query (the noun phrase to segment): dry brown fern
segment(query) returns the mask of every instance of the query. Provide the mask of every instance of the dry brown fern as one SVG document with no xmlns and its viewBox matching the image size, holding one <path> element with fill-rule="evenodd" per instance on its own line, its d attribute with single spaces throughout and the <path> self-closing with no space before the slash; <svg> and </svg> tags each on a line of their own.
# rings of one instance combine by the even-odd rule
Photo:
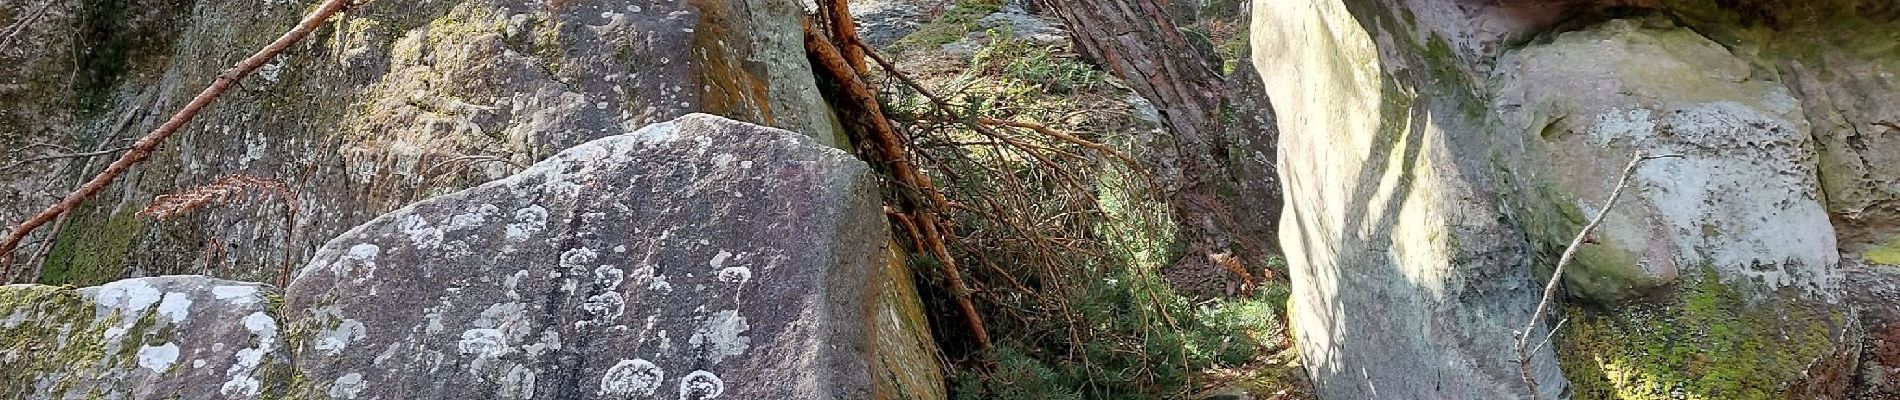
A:
<svg viewBox="0 0 1900 400">
<path fill-rule="evenodd" d="M 297 192 L 282 182 L 266 178 L 239 174 L 226 176 L 210 183 L 155 197 L 151 204 L 140 211 L 139 215 L 160 220 L 171 219 L 207 207 L 226 204 L 253 198 L 260 199 L 274 197 L 283 203 L 285 209 L 284 226 L 285 254 L 277 284 L 281 287 L 287 284 L 291 265 L 291 252 L 289 246 L 296 232 L 296 216 L 299 208 Z M 211 261 L 209 250 L 216 246 L 219 257 L 223 256 L 222 245 L 214 238 L 212 243 L 207 245 L 207 269 Z"/>
<path fill-rule="evenodd" d="M 283 201 L 288 212 L 293 216 L 297 210 L 296 196 L 288 186 L 279 181 L 246 175 L 230 175 L 209 183 L 158 196 L 146 207 L 140 211 L 138 215 L 161 220 L 167 220 L 206 207 L 228 203 L 248 198 L 246 194 L 262 197 L 274 196 Z"/>
</svg>

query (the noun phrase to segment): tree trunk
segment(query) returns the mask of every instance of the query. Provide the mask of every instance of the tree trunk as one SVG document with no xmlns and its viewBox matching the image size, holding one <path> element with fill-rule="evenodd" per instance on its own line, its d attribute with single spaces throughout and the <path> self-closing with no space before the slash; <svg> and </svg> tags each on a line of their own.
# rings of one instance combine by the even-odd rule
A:
<svg viewBox="0 0 1900 400">
<path fill-rule="evenodd" d="M 1271 123 L 1239 129 L 1228 129 L 1226 82 L 1202 51 L 1207 46 L 1181 31 L 1158 0 L 1046 0 L 1047 7 L 1067 24 L 1079 53 L 1121 79 L 1137 94 L 1152 102 L 1172 136 L 1165 139 L 1174 147 L 1155 152 L 1149 161 L 1163 173 L 1159 175 L 1188 251 L 1168 269 L 1174 271 L 1220 268 L 1235 271 L 1243 280 L 1252 281 L 1272 246 L 1272 216 L 1279 207 L 1276 186 L 1243 184 L 1229 153 L 1235 136 L 1266 144 L 1266 165 L 1271 166 L 1273 136 Z M 1267 117 L 1253 119 L 1271 121 L 1269 110 L 1234 110 Z M 1182 288 L 1201 296 L 1211 294 L 1195 288 Z M 1274 188 L 1251 194 L 1242 190 L 1268 187 Z"/>
</svg>

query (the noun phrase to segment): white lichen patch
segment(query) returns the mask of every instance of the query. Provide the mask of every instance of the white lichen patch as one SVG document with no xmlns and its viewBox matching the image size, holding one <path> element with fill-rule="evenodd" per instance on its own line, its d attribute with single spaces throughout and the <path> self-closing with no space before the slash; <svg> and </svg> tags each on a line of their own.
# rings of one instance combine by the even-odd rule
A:
<svg viewBox="0 0 1900 400">
<path fill-rule="evenodd" d="M 260 299 L 256 295 L 259 289 L 253 286 L 225 285 L 213 287 L 211 291 L 215 299 L 223 301 L 233 305 L 247 305 L 254 304 Z"/>
<path fill-rule="evenodd" d="M 95 297 L 95 301 L 102 309 L 95 318 L 102 320 L 109 315 L 103 308 L 115 308 L 121 310 L 127 315 L 137 314 L 161 300 L 163 293 L 148 282 L 141 279 L 127 279 L 113 282 L 100 286 L 100 290 Z"/>
<path fill-rule="evenodd" d="M 598 254 L 593 250 L 586 248 L 577 248 L 568 250 L 562 253 L 559 263 L 561 267 L 568 269 L 568 273 L 574 275 L 580 275 L 586 272 L 585 268 L 597 259 Z"/>
<path fill-rule="evenodd" d="M 738 310 L 721 310 L 704 319 L 702 324 L 689 339 L 689 344 L 715 365 L 727 358 L 740 355 L 749 349 L 750 339 L 742 334 L 750 328 L 745 318 L 738 314 Z"/>
<path fill-rule="evenodd" d="M 334 356 L 346 348 L 350 343 L 364 339 L 367 335 L 365 325 L 354 319 L 344 319 L 333 328 L 320 331 L 316 342 L 313 346 L 316 350 L 323 351 L 328 355 Z"/>
<path fill-rule="evenodd" d="M 339 262 L 332 264 L 332 270 L 343 275 L 356 276 L 360 279 L 373 276 L 381 250 L 379 246 L 367 242 L 351 246 Z"/>
<path fill-rule="evenodd" d="M 607 324 L 623 315 L 626 303 L 622 295 L 614 290 L 589 296 L 583 304 L 583 309 L 592 317 L 590 321 L 581 321 L 581 323 L 587 323 L 599 325 Z"/>
<path fill-rule="evenodd" d="M 458 342 L 457 347 L 460 354 L 473 358 L 469 367 L 471 371 L 480 371 L 488 362 L 508 353 L 511 349 L 501 330 L 489 328 L 478 328 L 465 331 Z"/>
<path fill-rule="evenodd" d="M 510 367 L 502 379 L 501 384 L 497 391 L 497 397 L 505 399 L 530 399 L 534 396 L 538 374 L 534 368 L 524 365 L 517 364 Z"/>
<path fill-rule="evenodd" d="M 169 319 L 171 323 L 176 324 L 181 323 L 189 317 L 190 313 L 190 308 L 193 302 L 188 293 L 172 292 L 165 294 L 157 309 L 158 315 Z"/>
<path fill-rule="evenodd" d="M 518 242 L 526 240 L 532 235 L 544 230 L 549 217 L 549 210 L 539 205 L 530 205 L 515 211 L 514 222 L 506 226 L 505 235 L 506 239 L 511 242 Z"/>
<path fill-rule="evenodd" d="M 724 282 L 739 284 L 743 284 L 750 280 L 752 276 L 751 270 L 746 267 L 735 266 L 721 269 L 717 274 L 717 279 Z"/>
<path fill-rule="evenodd" d="M 725 390 L 725 384 L 717 375 L 705 370 L 696 370 L 681 379 L 679 389 L 679 400 L 707 400 L 714 399 L 723 394 Z"/>
<path fill-rule="evenodd" d="M 629 360 L 621 360 L 607 370 L 602 379 L 597 394 L 611 398 L 623 398 L 648 397 L 653 395 L 661 385 L 665 377 L 664 371 L 658 366 L 647 360 L 638 358 Z"/>
<path fill-rule="evenodd" d="M 229 379 L 220 386 L 220 393 L 227 396 L 256 397 L 261 389 L 261 382 L 254 375 L 262 364 L 264 359 L 277 345 L 275 341 L 278 327 L 274 319 L 261 310 L 247 315 L 241 322 L 258 343 L 255 347 L 238 350 L 234 356 L 235 360 L 227 370 L 226 375 Z"/>
<path fill-rule="evenodd" d="M 482 205 L 470 208 L 467 212 L 451 216 L 447 225 L 444 230 L 452 232 L 457 231 L 474 229 L 486 225 L 488 216 L 498 214 L 500 211 L 499 207 L 491 204 L 482 204 Z"/>
<path fill-rule="evenodd" d="M 437 247 L 443 242 L 443 232 L 435 227 L 426 219 L 420 215 L 411 214 L 404 217 L 399 226 L 400 230 L 409 237 L 415 248 L 420 249 L 432 249 Z"/>
<path fill-rule="evenodd" d="M 178 360 L 180 349 L 176 344 L 167 342 L 157 346 L 142 346 L 137 353 L 137 362 L 139 366 L 155 373 L 163 373 L 168 369 Z"/>
<path fill-rule="evenodd" d="M 327 393 L 332 399 L 356 399 L 364 390 L 368 388 L 368 384 L 361 373 L 352 372 L 343 375 L 335 379 Z"/>
</svg>

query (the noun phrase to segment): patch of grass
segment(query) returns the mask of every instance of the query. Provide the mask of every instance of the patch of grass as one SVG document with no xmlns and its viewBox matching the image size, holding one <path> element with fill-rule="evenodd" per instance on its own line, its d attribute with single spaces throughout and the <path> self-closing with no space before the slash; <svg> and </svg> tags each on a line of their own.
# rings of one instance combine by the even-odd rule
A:
<svg viewBox="0 0 1900 400">
<path fill-rule="evenodd" d="M 898 40 L 895 44 L 898 49 L 911 49 L 937 46 L 958 41 L 979 28 L 978 21 L 989 14 L 999 11 L 1004 4 L 1004 0 L 961 0 L 940 15 L 921 26 L 915 31 Z"/>
<path fill-rule="evenodd" d="M 1016 38 L 1005 30 L 991 30 L 989 36 L 996 38 L 994 42 L 978 50 L 973 57 L 973 63 L 981 73 L 1008 78 L 1052 94 L 1064 94 L 1080 89 L 1090 88 L 1102 81 L 1103 73 L 1088 64 L 1061 53 L 1061 46 L 1040 44 Z"/>
</svg>

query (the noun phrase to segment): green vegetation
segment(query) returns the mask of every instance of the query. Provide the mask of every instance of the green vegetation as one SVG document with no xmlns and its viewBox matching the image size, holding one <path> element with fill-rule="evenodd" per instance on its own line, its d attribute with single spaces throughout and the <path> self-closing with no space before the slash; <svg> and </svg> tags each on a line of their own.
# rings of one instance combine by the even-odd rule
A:
<svg viewBox="0 0 1900 400">
<path fill-rule="evenodd" d="M 916 31 L 899 40 L 894 46 L 900 49 L 927 48 L 954 42 L 962 39 L 967 35 L 979 28 L 977 22 L 985 16 L 1000 10 L 1005 2 L 1001 0 L 960 0 L 940 15 L 919 27 Z"/>
<path fill-rule="evenodd" d="M 1781 396 L 1779 384 L 1800 378 L 1809 364 L 1831 352 L 1833 331 L 1845 321 L 1820 311 L 1828 308 L 1817 305 L 1802 307 L 1798 300 L 1748 302 L 1742 288 L 1719 282 L 1713 270 L 1706 268 L 1698 274 L 1689 274 L 1671 299 L 1659 304 L 1628 304 L 1609 314 L 1574 306 L 1568 311 L 1573 321 L 1562 333 L 1557 349 L 1562 368 L 1568 376 L 1578 399 L 1775 399 Z"/>
<path fill-rule="evenodd" d="M 1050 94 L 1066 94 L 1078 89 L 1086 89 L 1102 82 L 1103 73 L 1073 57 L 1060 54 L 1061 47 L 1056 45 L 1044 45 L 1016 38 L 1005 30 L 991 30 L 989 35 L 994 41 L 976 52 L 972 62 L 979 68 L 979 72 L 989 76 L 999 76 L 1026 84 L 1025 89 L 1046 91 Z"/>
<path fill-rule="evenodd" d="M 43 267 L 40 282 L 52 285 L 94 286 L 118 279 L 124 272 L 127 257 L 145 225 L 131 207 L 112 212 L 92 207 L 76 211 L 64 229 L 60 231 Z"/>
<path fill-rule="evenodd" d="M 996 344 L 993 370 L 963 364 L 952 370 L 952 397 L 960 399 L 1140 399 L 1185 397 L 1212 384 L 1234 384 L 1271 391 L 1285 388 L 1286 367 L 1254 376 L 1245 373 L 1211 374 L 1215 370 L 1244 370 L 1280 354 L 1279 365 L 1288 366 L 1283 312 L 1289 291 L 1282 281 L 1243 296 L 1199 301 L 1176 291 L 1159 271 L 1182 255 L 1168 210 L 1146 173 L 1139 173 L 1105 154 L 1031 131 L 992 126 L 1002 140 L 943 119 L 929 102 L 908 88 L 892 84 L 882 100 L 888 113 L 910 127 L 934 180 L 954 202 L 971 208 L 948 214 L 958 228 L 956 252 Z M 1041 124 L 1104 144 L 1140 160 L 1145 150 L 1162 147 L 1150 121 L 1142 120 L 1126 101 L 1128 93 L 1107 83 L 1107 74 L 1078 59 L 1064 44 L 1042 44 L 1018 38 L 1006 30 L 992 30 L 968 59 L 950 60 L 896 56 L 914 64 L 900 65 L 953 104 L 960 116 L 981 116 Z M 962 322 L 939 319 L 936 330 L 943 343 L 964 343 Z M 936 271 L 940 263 L 930 257 L 912 255 L 910 262 L 914 271 Z M 930 308 L 946 310 L 942 293 L 926 293 Z M 933 272 L 926 273 L 920 287 L 942 288 Z M 905 39 L 912 42 L 935 35 L 929 30 Z M 945 18 L 974 21 L 982 15 Z M 949 349 L 953 359 L 967 350 Z"/>
<path fill-rule="evenodd" d="M 1865 260 L 1872 263 L 1885 265 L 1900 266 L 1900 237 L 1896 237 L 1886 243 L 1871 249 L 1865 251 L 1863 255 Z"/>
</svg>

